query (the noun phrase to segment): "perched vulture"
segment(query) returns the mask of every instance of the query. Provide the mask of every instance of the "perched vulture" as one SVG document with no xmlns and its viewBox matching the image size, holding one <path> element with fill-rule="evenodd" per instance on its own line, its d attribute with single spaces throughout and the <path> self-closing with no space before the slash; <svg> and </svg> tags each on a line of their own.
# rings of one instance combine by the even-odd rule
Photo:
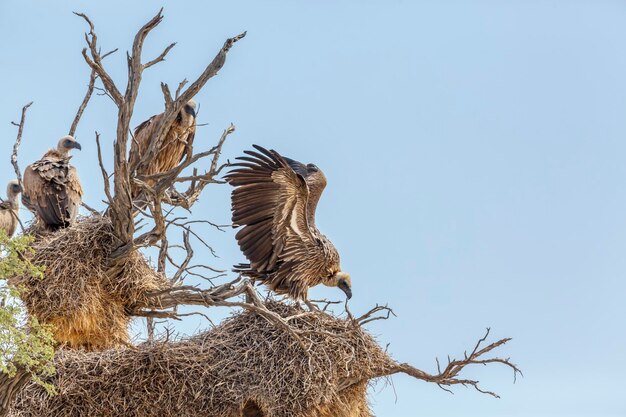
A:
<svg viewBox="0 0 626 417">
<path fill-rule="evenodd" d="M 322 171 L 312 163 L 306 165 L 282 156 L 278 152 L 253 145 L 257 151 L 243 151 L 248 155 L 236 158 L 242 162 L 233 164 L 234 168 L 226 175 L 226 180 L 235 187 L 232 193 L 232 219 L 235 226 L 243 226 L 236 235 L 239 246 L 250 263 L 236 266 L 236 271 L 266 284 L 274 291 L 308 303 L 308 289 L 319 284 L 339 288 L 351 299 L 351 280 L 349 274 L 341 271 L 339 254 L 333 244 L 315 227 L 315 209 L 326 184 L 326 179 Z"/>
<path fill-rule="evenodd" d="M 172 124 L 155 157 L 137 170 L 137 175 L 152 175 L 169 171 L 177 166 L 184 158 L 188 146 L 193 144 L 196 128 L 196 104 L 195 100 L 190 100 L 179 113 Z M 156 133 L 159 122 L 164 117 L 164 113 L 150 117 L 135 129 L 134 137 L 131 147 L 129 158 L 129 164 L 134 167 L 139 163 L 147 151 Z M 139 196 L 141 189 L 138 185 L 132 184 L 132 193 L 134 200 Z M 144 182 L 150 187 L 156 182 L 147 178 Z"/>
<path fill-rule="evenodd" d="M 7 200 L 0 203 L 0 229 L 4 231 L 8 237 L 11 237 L 14 233 L 17 227 L 19 221 L 18 218 L 19 203 L 18 196 L 20 194 L 21 190 L 18 180 L 11 180 L 7 186 Z"/>
<path fill-rule="evenodd" d="M 37 220 L 53 230 L 70 225 L 76 218 L 81 201 L 83 192 L 76 169 L 70 165 L 71 156 L 69 154 L 72 149 L 82 150 L 81 146 L 73 137 L 68 135 L 60 139 L 56 149 L 51 149 L 44 154 L 43 158 L 26 167 L 23 180 L 22 202 L 35 216 Z"/>
</svg>

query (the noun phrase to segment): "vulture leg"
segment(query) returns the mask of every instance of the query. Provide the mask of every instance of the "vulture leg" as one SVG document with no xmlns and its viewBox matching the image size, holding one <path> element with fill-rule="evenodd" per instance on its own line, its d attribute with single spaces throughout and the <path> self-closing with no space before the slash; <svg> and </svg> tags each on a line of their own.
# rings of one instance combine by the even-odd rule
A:
<svg viewBox="0 0 626 417">
<path fill-rule="evenodd" d="M 311 312 L 318 312 L 320 311 L 319 307 L 318 307 L 314 304 L 313 304 L 308 298 L 304 300 L 305 303 Z"/>
</svg>

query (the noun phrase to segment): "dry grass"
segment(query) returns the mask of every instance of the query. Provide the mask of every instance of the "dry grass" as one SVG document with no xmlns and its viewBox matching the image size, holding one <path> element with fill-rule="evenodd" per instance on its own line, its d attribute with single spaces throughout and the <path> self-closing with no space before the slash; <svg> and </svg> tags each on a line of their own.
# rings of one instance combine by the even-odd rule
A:
<svg viewBox="0 0 626 417">
<path fill-rule="evenodd" d="M 38 386 L 30 384 L 19 395 L 9 417 L 55 416 L 60 417 L 80 416 L 101 417 L 109 416 L 166 417 L 183 416 L 222 417 L 247 416 L 282 417 L 371 417 L 365 394 L 367 380 L 392 364 L 392 360 L 360 326 L 319 312 L 306 314 L 297 307 L 271 302 L 267 307 L 284 317 L 304 313 L 289 322 L 301 332 L 306 351 L 286 332 L 253 312 L 237 313 L 212 330 L 182 341 L 145 344 L 132 348 L 121 348 L 95 352 L 60 350 L 56 356 L 57 375 L 50 380 L 58 388 L 58 395 L 50 397 Z M 348 379 L 360 381 L 341 391 L 337 388 Z"/>
<path fill-rule="evenodd" d="M 135 250 L 125 261 L 122 269 L 113 276 L 107 274 L 111 248 L 116 247 L 110 219 L 104 217 L 93 216 L 82 219 L 71 227 L 54 232 L 39 235 L 34 243 L 35 253 L 32 258 L 33 264 L 45 266 L 44 279 L 38 279 L 28 276 L 15 277 L 10 282 L 25 289 L 22 297 L 30 313 L 45 323 L 54 324 L 54 336 L 58 342 L 73 348 L 96 350 L 127 344 L 129 319 L 124 308 L 131 305 L 141 305 L 144 301 L 144 292 L 168 287 L 168 281 L 153 270 L 145 258 Z"/>
</svg>

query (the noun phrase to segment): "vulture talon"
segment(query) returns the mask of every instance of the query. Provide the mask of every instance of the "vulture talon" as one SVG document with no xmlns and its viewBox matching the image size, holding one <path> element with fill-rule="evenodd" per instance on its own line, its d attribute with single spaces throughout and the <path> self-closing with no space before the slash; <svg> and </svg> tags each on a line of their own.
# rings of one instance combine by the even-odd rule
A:
<svg viewBox="0 0 626 417">
<path fill-rule="evenodd" d="M 311 312 L 319 312 L 321 311 L 318 306 L 311 302 L 310 300 L 306 299 L 305 298 L 305 303 Z"/>
</svg>

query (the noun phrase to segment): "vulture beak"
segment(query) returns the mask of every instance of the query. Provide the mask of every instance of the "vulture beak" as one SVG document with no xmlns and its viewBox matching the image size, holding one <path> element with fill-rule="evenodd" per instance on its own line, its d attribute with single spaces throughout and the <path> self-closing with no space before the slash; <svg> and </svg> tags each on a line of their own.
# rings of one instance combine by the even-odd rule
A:
<svg viewBox="0 0 626 417">
<path fill-rule="evenodd" d="M 189 114 L 190 115 L 195 118 L 196 118 L 196 114 L 195 110 L 192 106 L 188 105 L 185 105 L 184 108 L 185 113 Z"/>
<path fill-rule="evenodd" d="M 350 287 L 347 282 L 343 279 L 340 279 L 338 282 L 337 287 L 343 291 L 346 295 L 347 299 L 351 299 L 352 295 L 352 292 Z"/>
<path fill-rule="evenodd" d="M 75 140 L 74 143 L 73 141 L 71 147 L 75 149 L 82 150 L 82 148 L 80 144 L 81 143 L 76 142 Z"/>
</svg>

